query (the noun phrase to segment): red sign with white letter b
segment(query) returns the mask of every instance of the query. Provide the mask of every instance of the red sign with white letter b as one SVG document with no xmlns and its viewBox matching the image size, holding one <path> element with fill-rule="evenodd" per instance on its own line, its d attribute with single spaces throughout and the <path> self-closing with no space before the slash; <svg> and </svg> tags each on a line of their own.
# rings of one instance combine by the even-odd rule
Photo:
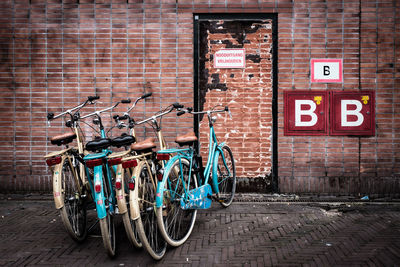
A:
<svg viewBox="0 0 400 267">
<path fill-rule="evenodd" d="M 285 135 L 327 135 L 327 129 L 328 118 L 327 120 L 329 102 L 328 99 L 328 92 L 324 91 L 285 91 L 284 95 L 285 101 L 284 115 L 285 117 L 284 131 Z"/>
<path fill-rule="evenodd" d="M 332 135 L 363 136 L 375 136 L 375 91 L 284 91 L 284 135 L 328 135 L 328 131 Z"/>
<path fill-rule="evenodd" d="M 373 91 L 360 91 L 354 92 L 332 91 L 331 94 L 331 103 L 330 107 L 331 111 L 331 122 L 330 131 L 331 135 L 347 135 L 370 136 L 375 135 L 375 95 Z"/>
</svg>

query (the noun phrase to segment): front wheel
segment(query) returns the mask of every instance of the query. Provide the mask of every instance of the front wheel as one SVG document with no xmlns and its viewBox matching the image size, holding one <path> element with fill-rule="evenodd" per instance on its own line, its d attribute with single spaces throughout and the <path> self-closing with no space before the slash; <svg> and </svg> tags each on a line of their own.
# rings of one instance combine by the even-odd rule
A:
<svg viewBox="0 0 400 267">
<path fill-rule="evenodd" d="M 219 192 L 217 196 L 219 202 L 222 206 L 227 207 L 232 203 L 234 196 L 236 188 L 236 175 L 235 164 L 232 152 L 230 148 L 226 144 L 218 151 L 217 156 L 218 158 L 215 159 L 213 169 L 213 174 L 217 174 L 217 177 L 213 177 L 213 179 L 217 179 L 218 187 Z"/>
<path fill-rule="evenodd" d="M 167 177 L 164 186 L 161 190 L 162 206 L 157 209 L 157 222 L 162 235 L 169 245 L 176 247 L 184 243 L 190 235 L 193 229 L 196 220 L 197 210 L 193 209 L 189 209 L 185 210 L 181 208 L 181 199 L 185 197 L 190 190 L 197 188 L 197 182 L 198 178 L 196 173 L 191 169 L 189 161 L 184 158 L 178 158 L 166 172 L 164 177 Z M 191 173 L 191 177 L 189 180 L 189 173 Z"/>
<path fill-rule="evenodd" d="M 61 219 L 66 229 L 69 234 L 74 240 L 78 242 L 82 242 L 86 239 L 87 233 L 86 223 L 87 221 L 86 206 L 86 202 L 81 196 L 78 189 L 79 184 L 77 184 L 74 174 L 74 169 L 70 162 L 68 158 L 64 162 L 61 171 L 61 189 L 60 194 L 63 201 L 63 206 L 60 210 Z M 79 173 L 78 169 L 75 174 Z"/>
</svg>

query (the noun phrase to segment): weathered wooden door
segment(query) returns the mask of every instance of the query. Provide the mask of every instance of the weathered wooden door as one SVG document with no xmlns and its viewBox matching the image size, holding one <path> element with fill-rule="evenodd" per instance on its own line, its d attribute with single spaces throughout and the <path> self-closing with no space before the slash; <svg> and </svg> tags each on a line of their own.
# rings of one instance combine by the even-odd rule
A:
<svg viewBox="0 0 400 267">
<path fill-rule="evenodd" d="M 210 16 L 195 16 L 195 101 L 199 110 L 208 110 L 217 105 L 229 106 L 233 117 L 231 121 L 228 114 L 220 115 L 215 126 L 217 136 L 223 141 L 227 141 L 233 151 L 236 163 L 237 177 L 239 177 L 239 187 L 246 187 L 251 191 L 264 191 L 270 189 L 274 186 L 273 170 L 274 140 L 273 114 L 274 86 L 274 26 L 275 18 L 254 18 L 254 16 L 224 16 L 212 15 Z M 199 135 L 201 144 L 208 144 L 208 123 L 207 118 L 199 118 Z M 216 61 L 221 59 L 221 52 L 226 52 L 222 61 L 229 63 L 222 66 Z M 244 64 L 240 64 L 240 55 L 244 51 Z M 203 158 L 206 147 L 202 145 Z"/>
</svg>

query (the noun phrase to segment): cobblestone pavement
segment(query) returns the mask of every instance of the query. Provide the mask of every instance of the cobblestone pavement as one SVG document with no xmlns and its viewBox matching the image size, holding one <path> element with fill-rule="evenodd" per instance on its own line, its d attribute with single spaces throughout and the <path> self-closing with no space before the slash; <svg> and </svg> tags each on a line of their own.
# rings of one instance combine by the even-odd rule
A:
<svg viewBox="0 0 400 267">
<path fill-rule="evenodd" d="M 77 266 L 107 265 L 112 266 L 147 266 L 151 265 L 170 266 L 180 266 L 184 265 L 195 266 L 400 266 L 400 203 L 352 203 L 254 202 L 234 202 L 231 207 L 224 209 L 215 204 L 211 209 L 199 212 L 194 231 L 185 244 L 178 248 L 168 250 L 165 257 L 160 262 L 155 262 L 142 250 L 136 250 L 131 247 L 124 233 L 122 220 L 117 221 L 118 250 L 115 259 L 109 259 L 103 247 L 99 227 L 95 227 L 84 243 L 79 244 L 70 239 L 63 227 L 58 212 L 50 200 L 24 200 L 2 199 L 0 203 L 0 265 L 13 265 L 17 266 L 34 265 L 56 266 L 60 265 Z M 95 214 L 92 210 L 88 215 L 91 221 L 95 220 Z"/>
</svg>

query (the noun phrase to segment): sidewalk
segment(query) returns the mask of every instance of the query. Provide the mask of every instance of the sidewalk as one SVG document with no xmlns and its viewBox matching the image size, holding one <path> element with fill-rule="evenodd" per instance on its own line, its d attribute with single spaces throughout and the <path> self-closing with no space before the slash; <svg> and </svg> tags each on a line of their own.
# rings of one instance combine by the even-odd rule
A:
<svg viewBox="0 0 400 267">
<path fill-rule="evenodd" d="M 0 238 L 0 265 L 90 266 L 94 265 L 121 266 L 147 266 L 151 265 L 168 266 L 309 266 L 361 266 L 370 265 L 398 266 L 400 262 L 400 202 L 350 202 L 345 200 L 325 202 L 288 196 L 276 196 L 268 201 L 265 195 L 241 194 L 230 208 L 224 209 L 214 203 L 211 209 L 199 212 L 195 227 L 187 242 L 179 248 L 168 249 L 165 257 L 159 262 L 155 262 L 142 250 L 136 250 L 131 247 L 125 235 L 122 222 L 119 217 L 117 224 L 118 249 L 116 258 L 110 261 L 103 247 L 99 226 L 95 228 L 84 243 L 80 244 L 73 242 L 64 230 L 59 216 L 51 199 L 45 196 L 31 196 L 27 197 L 5 196 L 0 197 Z M 95 221 L 95 214 L 92 210 L 88 215 L 91 221 Z"/>
</svg>

